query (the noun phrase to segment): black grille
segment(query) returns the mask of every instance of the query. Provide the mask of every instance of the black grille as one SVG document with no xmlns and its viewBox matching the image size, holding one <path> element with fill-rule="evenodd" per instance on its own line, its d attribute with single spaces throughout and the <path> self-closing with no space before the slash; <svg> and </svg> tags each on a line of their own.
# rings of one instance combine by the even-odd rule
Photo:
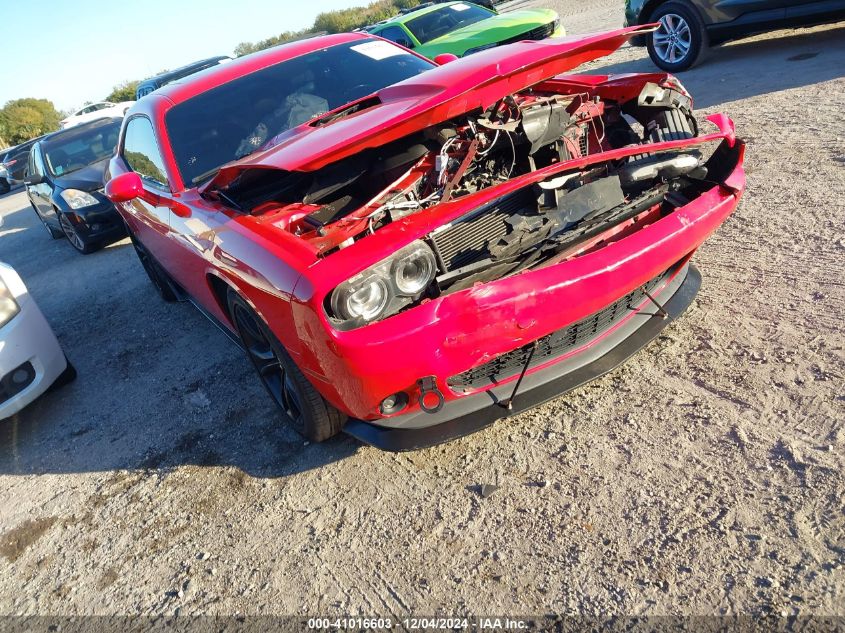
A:
<svg viewBox="0 0 845 633">
<path fill-rule="evenodd" d="M 554 22 L 551 22 L 535 28 L 525 33 L 502 42 L 499 44 L 507 44 L 527 40 L 542 40 L 550 37 L 554 30 Z"/>
<path fill-rule="evenodd" d="M 538 340 L 538 345 L 531 362 L 532 367 L 540 364 L 586 344 L 611 328 L 645 301 L 646 296 L 642 286 L 590 316 L 561 330 L 552 333 Z M 502 355 L 484 364 L 449 378 L 447 382 L 450 386 L 460 388 L 475 388 L 485 386 L 510 377 L 521 371 L 529 355 L 532 343 Z M 650 294 L 669 276 L 668 270 L 644 285 Z"/>
<path fill-rule="evenodd" d="M 481 208 L 462 218 L 446 228 L 431 234 L 431 242 L 445 272 L 450 272 L 490 256 L 489 245 L 508 233 L 509 226 L 505 220 L 515 213 L 524 211 L 537 204 L 528 188 L 504 197 L 487 206 Z"/>
</svg>

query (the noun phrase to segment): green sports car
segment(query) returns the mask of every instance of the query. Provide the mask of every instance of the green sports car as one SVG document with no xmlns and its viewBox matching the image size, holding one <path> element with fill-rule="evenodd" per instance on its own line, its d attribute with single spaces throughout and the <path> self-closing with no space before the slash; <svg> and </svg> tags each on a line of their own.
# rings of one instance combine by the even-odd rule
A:
<svg viewBox="0 0 845 633">
<path fill-rule="evenodd" d="M 537 40 L 564 35 L 557 12 L 547 9 L 524 9 L 500 14 L 469 2 L 449 2 L 440 4 L 432 4 L 368 27 L 366 31 L 397 43 L 431 59 L 438 55 L 446 53 L 463 56 L 504 44 L 525 40 Z"/>
</svg>

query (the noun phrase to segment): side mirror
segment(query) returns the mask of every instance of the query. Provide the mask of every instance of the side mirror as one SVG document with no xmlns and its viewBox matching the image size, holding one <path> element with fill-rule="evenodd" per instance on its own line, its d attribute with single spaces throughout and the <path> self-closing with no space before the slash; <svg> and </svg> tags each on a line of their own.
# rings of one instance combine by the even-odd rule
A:
<svg viewBox="0 0 845 633">
<path fill-rule="evenodd" d="M 449 53 L 444 53 L 436 56 L 433 61 L 438 65 L 441 66 L 458 59 L 456 55 Z"/>
<path fill-rule="evenodd" d="M 399 39 L 396 43 L 406 48 L 410 49 L 414 48 L 414 47 L 413 43 L 408 40 L 404 39 Z"/>
<path fill-rule="evenodd" d="M 126 172 L 109 180 L 105 188 L 105 195 L 113 202 L 127 202 L 141 196 L 144 192 L 140 176 L 134 172 Z"/>
<path fill-rule="evenodd" d="M 43 176 L 39 174 L 29 174 L 27 173 L 23 179 L 24 184 L 27 186 L 37 185 L 43 182 Z"/>
</svg>

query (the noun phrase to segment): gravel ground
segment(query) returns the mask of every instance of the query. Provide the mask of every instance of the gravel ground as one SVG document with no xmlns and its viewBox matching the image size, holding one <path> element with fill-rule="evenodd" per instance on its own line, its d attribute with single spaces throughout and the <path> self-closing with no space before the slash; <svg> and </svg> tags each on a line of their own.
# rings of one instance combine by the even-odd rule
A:
<svg viewBox="0 0 845 633">
<path fill-rule="evenodd" d="M 0 425 L 0 614 L 414 614 L 503 613 L 538 614 L 845 614 L 845 349 L 845 79 L 845 24 L 759 36 L 716 50 L 704 64 L 682 76 L 702 111 L 730 113 L 748 144 L 748 191 L 738 211 L 696 255 L 705 283 L 689 313 L 619 370 L 575 392 L 485 431 L 441 447 L 402 455 L 387 454 L 342 438 L 311 446 L 282 426 L 243 354 L 190 306 L 159 303 L 126 241 L 84 258 L 62 241 L 50 241 L 19 191 L 0 198 L 0 259 L 17 267 L 79 371 L 79 379 Z M 555 3 L 571 33 L 610 28 L 622 22 L 619 3 Z M 641 49 L 625 48 L 592 68 L 616 72 L 654 70 Z M 496 494 L 482 499 L 477 486 L 498 483 Z"/>
</svg>

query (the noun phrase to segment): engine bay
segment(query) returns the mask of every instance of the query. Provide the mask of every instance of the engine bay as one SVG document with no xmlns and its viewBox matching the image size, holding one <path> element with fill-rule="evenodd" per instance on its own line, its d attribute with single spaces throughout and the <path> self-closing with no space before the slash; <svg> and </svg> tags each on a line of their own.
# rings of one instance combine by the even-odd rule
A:
<svg viewBox="0 0 845 633">
<path fill-rule="evenodd" d="M 436 257 L 436 284 L 426 292 L 435 297 L 534 267 L 545 266 L 601 247 L 679 208 L 714 184 L 707 179 L 709 166 L 702 146 L 650 152 L 647 146 L 668 141 L 682 141 L 699 136 L 690 98 L 679 84 L 646 82 L 637 96 L 621 103 L 586 91 L 565 93 L 532 88 L 503 98 L 484 111 L 473 111 L 380 147 L 369 149 L 310 173 L 260 169 L 242 176 L 225 188 L 225 200 L 246 213 L 271 216 L 275 224 L 310 242 L 323 258 L 399 220 L 564 162 L 575 166 L 507 194 L 430 233 L 426 240 Z M 642 147 L 642 152 L 628 151 L 624 157 L 602 160 L 602 153 Z"/>
</svg>

